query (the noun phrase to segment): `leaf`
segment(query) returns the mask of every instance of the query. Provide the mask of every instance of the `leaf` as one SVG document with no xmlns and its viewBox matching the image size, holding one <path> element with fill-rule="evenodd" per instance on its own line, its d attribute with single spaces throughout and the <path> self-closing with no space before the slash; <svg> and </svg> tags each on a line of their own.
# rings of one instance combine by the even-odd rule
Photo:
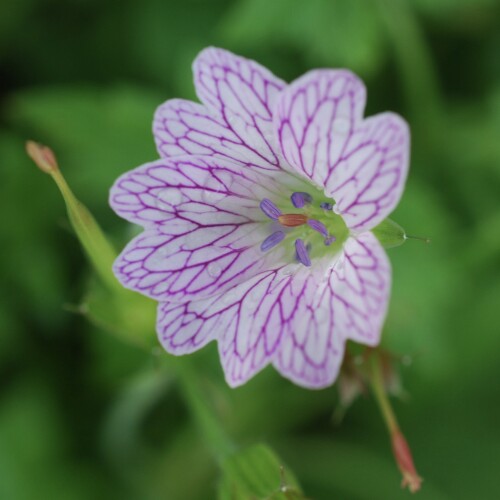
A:
<svg viewBox="0 0 500 500">
<path fill-rule="evenodd" d="M 281 461 L 274 452 L 266 444 L 256 444 L 232 455 L 222 464 L 223 476 L 219 491 L 219 500 L 230 500 L 267 499 L 271 500 L 302 499 L 306 498 L 301 492 L 297 481 L 290 470 L 284 468 Z"/>
</svg>

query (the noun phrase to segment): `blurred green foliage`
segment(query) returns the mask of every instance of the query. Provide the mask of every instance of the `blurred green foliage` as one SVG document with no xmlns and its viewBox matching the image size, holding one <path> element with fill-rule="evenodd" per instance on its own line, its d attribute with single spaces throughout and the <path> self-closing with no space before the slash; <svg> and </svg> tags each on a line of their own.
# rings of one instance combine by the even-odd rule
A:
<svg viewBox="0 0 500 500">
<path fill-rule="evenodd" d="M 348 67 L 359 73 L 369 88 L 368 114 L 393 109 L 409 120 L 413 139 L 412 164 L 406 194 L 393 216 L 409 233 L 432 238 L 430 246 L 414 240 L 389 251 L 395 273 L 392 300 L 383 345 L 413 361 L 400 367 L 407 398 L 394 403 L 424 481 L 420 499 L 494 499 L 500 496 L 496 476 L 500 456 L 500 396 L 498 391 L 500 338 L 500 5 L 497 0 L 177 0 L 4 0 L 0 5 L 0 212 L 2 216 L 0 275 L 0 498 L 10 500 L 43 499 L 192 499 L 239 498 L 218 468 L 188 413 L 173 371 L 159 347 L 148 353 L 123 343 L 74 312 L 88 287 L 90 270 L 67 223 L 63 203 L 49 179 L 38 172 L 24 154 L 24 141 L 30 137 L 53 146 L 70 185 L 120 247 L 135 230 L 113 215 L 107 204 L 107 191 L 118 174 L 156 157 L 150 130 L 154 107 L 171 97 L 194 98 L 190 64 L 198 51 L 208 45 L 218 45 L 258 60 L 289 81 L 312 67 Z M 222 426 L 241 446 L 269 442 L 294 472 L 307 496 L 316 499 L 404 499 L 384 428 L 372 399 L 358 399 L 337 428 L 330 422 L 337 400 L 336 388 L 315 392 L 297 388 L 268 369 L 240 389 L 230 390 L 224 383 L 214 345 L 190 357 Z M 281 483 L 278 458 L 265 451 L 270 477 L 278 491 Z"/>
</svg>

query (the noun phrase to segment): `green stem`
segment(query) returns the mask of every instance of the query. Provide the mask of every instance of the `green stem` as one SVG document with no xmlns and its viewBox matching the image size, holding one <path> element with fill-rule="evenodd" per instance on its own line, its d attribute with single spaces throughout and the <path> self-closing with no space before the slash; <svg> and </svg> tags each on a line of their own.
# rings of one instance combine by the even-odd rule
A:
<svg viewBox="0 0 500 500">
<path fill-rule="evenodd" d="M 95 269 L 103 282 L 111 290 L 118 293 L 123 293 L 123 289 L 111 271 L 113 263 L 116 257 L 116 253 L 107 239 L 102 230 L 87 208 L 80 202 L 76 198 L 68 185 L 59 169 L 49 172 L 58 187 L 63 197 L 71 223 L 79 239 Z"/>
<path fill-rule="evenodd" d="M 412 493 L 417 492 L 421 487 L 422 479 L 416 470 L 410 448 L 405 438 L 400 429 L 394 412 L 388 398 L 384 387 L 382 369 L 380 362 L 380 357 L 377 351 L 372 351 L 370 358 L 370 366 L 371 370 L 370 377 L 374 394 L 388 429 L 391 441 L 393 454 L 399 469 L 403 477 L 402 484 L 403 487 L 407 486 Z"/>
<path fill-rule="evenodd" d="M 218 461 L 221 462 L 228 456 L 235 451 L 235 446 L 227 434 L 219 419 L 215 414 L 212 407 L 209 403 L 199 383 L 199 379 L 192 365 L 192 362 L 186 356 L 179 359 L 175 358 L 176 370 L 182 390 L 182 394 L 189 409 L 207 444 Z"/>
</svg>

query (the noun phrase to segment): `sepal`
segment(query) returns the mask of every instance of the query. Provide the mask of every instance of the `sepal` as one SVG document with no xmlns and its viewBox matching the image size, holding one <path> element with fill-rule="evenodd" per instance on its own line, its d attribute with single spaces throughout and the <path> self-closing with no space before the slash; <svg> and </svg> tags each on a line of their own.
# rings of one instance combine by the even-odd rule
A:
<svg viewBox="0 0 500 500">
<path fill-rule="evenodd" d="M 397 247 L 401 245 L 406 242 L 407 237 L 404 229 L 398 224 L 394 221 L 388 218 L 387 218 L 376 226 L 372 231 L 375 235 L 384 248 L 390 248 Z"/>
</svg>

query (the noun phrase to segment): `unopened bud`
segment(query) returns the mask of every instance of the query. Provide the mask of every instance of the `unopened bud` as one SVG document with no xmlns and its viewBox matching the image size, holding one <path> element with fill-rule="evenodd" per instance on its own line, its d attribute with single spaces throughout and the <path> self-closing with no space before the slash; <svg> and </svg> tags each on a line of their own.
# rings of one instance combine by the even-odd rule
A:
<svg viewBox="0 0 500 500">
<path fill-rule="evenodd" d="M 404 436 L 399 430 L 395 430 L 392 434 L 392 446 L 395 459 L 403 477 L 401 485 L 403 488 L 406 487 L 413 493 L 417 492 L 421 488 L 422 479 L 418 474 L 415 468 L 410 448 Z"/>
<path fill-rule="evenodd" d="M 52 150 L 48 147 L 33 141 L 27 141 L 26 145 L 26 149 L 27 153 L 39 168 L 46 173 L 51 174 L 58 170 L 58 165 L 54 154 Z"/>
</svg>

